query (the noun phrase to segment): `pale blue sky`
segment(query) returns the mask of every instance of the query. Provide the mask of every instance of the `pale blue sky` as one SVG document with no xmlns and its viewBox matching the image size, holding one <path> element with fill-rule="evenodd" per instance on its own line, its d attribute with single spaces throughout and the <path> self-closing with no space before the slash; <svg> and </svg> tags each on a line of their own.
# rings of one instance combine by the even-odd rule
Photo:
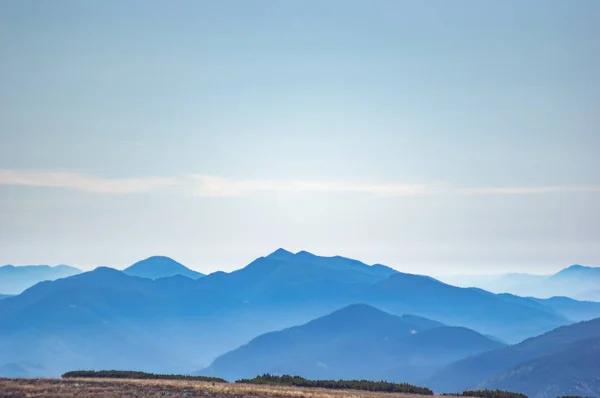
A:
<svg viewBox="0 0 600 398">
<path fill-rule="evenodd" d="M 200 271 L 237 268 L 279 247 L 355 257 L 368 262 L 381 262 L 402 270 L 433 274 L 517 271 L 550 272 L 573 263 L 600 265 L 600 6 L 599 0 L 411 1 L 54 1 L 7 0 L 0 2 L 0 264 L 66 263 L 88 268 L 98 265 L 125 266 L 143 257 L 164 253 Z"/>
</svg>

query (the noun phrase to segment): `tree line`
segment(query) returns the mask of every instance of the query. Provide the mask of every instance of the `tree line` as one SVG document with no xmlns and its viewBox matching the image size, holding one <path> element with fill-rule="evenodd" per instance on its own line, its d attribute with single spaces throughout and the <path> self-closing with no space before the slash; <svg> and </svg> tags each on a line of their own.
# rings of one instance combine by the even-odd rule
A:
<svg viewBox="0 0 600 398">
<path fill-rule="evenodd" d="M 461 393 L 447 394 L 441 394 L 447 396 L 462 396 L 469 397 L 492 398 L 529 398 L 525 394 L 499 390 L 489 390 L 468 390 Z"/>
<path fill-rule="evenodd" d="M 269 374 L 264 374 L 251 379 L 245 379 L 237 380 L 236 383 L 291 386 L 336 389 L 346 389 L 368 391 L 421 394 L 424 395 L 433 395 L 433 391 L 424 387 L 420 387 L 404 383 L 394 383 L 383 381 L 355 380 L 310 380 L 297 376 L 284 375 L 282 376 L 277 376 Z"/>
<path fill-rule="evenodd" d="M 171 374 L 157 374 L 135 371 L 109 370 L 102 370 L 98 371 L 88 370 L 79 370 L 77 371 L 70 371 L 60 376 L 63 378 L 109 378 L 132 379 L 155 379 L 178 380 L 203 381 L 212 382 L 228 382 L 221 378 L 214 377 L 200 376 L 177 375 Z"/>
</svg>

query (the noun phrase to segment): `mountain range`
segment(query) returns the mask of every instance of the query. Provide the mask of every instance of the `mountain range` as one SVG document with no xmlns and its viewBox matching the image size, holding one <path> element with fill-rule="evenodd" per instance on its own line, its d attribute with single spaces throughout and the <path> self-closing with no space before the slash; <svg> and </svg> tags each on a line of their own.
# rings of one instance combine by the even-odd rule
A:
<svg viewBox="0 0 600 398">
<path fill-rule="evenodd" d="M 78 274 L 83 272 L 76 268 L 65 265 L 50 266 L 46 265 L 32 265 L 22 266 L 6 265 L 0 267 L 0 292 L 4 295 L 11 295 L 18 294 L 39 282 L 49 280 L 54 280 Z"/>
<path fill-rule="evenodd" d="M 192 270 L 186 267 L 182 264 L 168 257 L 162 256 L 153 256 L 138 262 L 125 269 L 124 272 L 129 275 L 153 279 L 169 277 L 179 275 L 193 279 L 197 279 L 204 276 L 204 274 Z"/>
<path fill-rule="evenodd" d="M 595 328 L 577 325 L 592 325 L 597 321 L 571 324 L 600 317 L 600 303 L 584 302 L 565 297 L 543 299 L 506 294 L 496 294 L 477 288 L 455 287 L 428 276 L 403 273 L 380 264 L 370 265 L 340 256 L 322 257 L 303 251 L 295 253 L 280 249 L 233 272 L 217 272 L 203 276 L 166 257 L 150 257 L 122 271 L 104 267 L 55 280 L 37 283 L 20 294 L 0 300 L 0 376 L 55 376 L 72 369 L 123 369 L 162 373 L 190 373 L 199 370 L 231 379 L 254 376 L 261 372 L 296 373 L 309 378 L 372 378 L 428 384 L 439 391 L 452 392 L 479 386 L 511 386 L 523 390 L 523 380 L 539 380 L 542 385 L 545 375 L 561 369 L 561 358 L 571 361 L 566 366 L 584 377 L 582 383 L 593 386 L 577 361 L 588 361 L 586 352 L 596 352 L 595 338 L 600 338 Z M 572 349 L 581 351 L 581 355 L 561 356 L 561 350 Z M 564 382 L 551 391 L 571 391 Z M 568 335 L 575 337 L 559 339 L 544 337 Z M 554 356 L 548 362 L 542 359 L 543 355 Z"/>
<path fill-rule="evenodd" d="M 84 271 L 77 268 L 66 265 L 49 266 L 47 265 L 30 265 L 22 266 L 6 265 L 0 267 L 0 299 L 13 295 L 18 294 L 40 282 L 47 281 L 51 281 L 79 274 Z M 124 273 L 133 276 L 137 276 L 152 279 L 156 279 L 170 277 L 178 275 L 193 279 L 197 279 L 204 276 L 204 274 L 192 270 L 180 263 L 168 257 L 162 256 L 153 256 L 142 260 L 124 269 Z"/>
</svg>

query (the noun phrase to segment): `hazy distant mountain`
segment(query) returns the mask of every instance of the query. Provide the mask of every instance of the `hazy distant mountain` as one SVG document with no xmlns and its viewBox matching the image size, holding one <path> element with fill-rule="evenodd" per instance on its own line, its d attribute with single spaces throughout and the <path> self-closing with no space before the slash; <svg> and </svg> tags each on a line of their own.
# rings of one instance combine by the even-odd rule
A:
<svg viewBox="0 0 600 398">
<path fill-rule="evenodd" d="M 518 344 L 461 360 L 446 367 L 440 371 L 427 382 L 428 386 L 439 392 L 454 392 L 484 386 L 526 393 L 530 396 L 557 397 L 555 393 L 546 389 L 548 380 L 553 379 L 558 383 L 561 390 L 570 390 L 569 385 L 574 386 L 584 384 L 591 388 L 600 388 L 600 380 L 597 373 L 578 372 L 590 362 L 591 357 L 597 362 L 598 356 L 587 356 L 586 349 L 593 353 L 597 353 L 597 341 L 600 337 L 600 319 L 588 321 L 558 328 L 542 335 L 528 339 Z M 573 350 L 573 356 L 564 356 L 569 350 Z M 524 378 L 530 371 L 531 379 Z M 590 369 L 597 369 L 597 363 Z M 527 384 L 526 391 L 523 387 Z M 582 362 L 577 364 L 578 359 Z"/>
<path fill-rule="evenodd" d="M 456 286 L 465 287 L 476 287 L 484 289 L 494 293 L 510 293 L 525 296 L 538 295 L 539 291 L 531 291 L 544 283 L 552 275 L 538 275 L 522 273 L 509 273 L 498 275 L 450 275 L 440 278 L 445 282 Z"/>
<path fill-rule="evenodd" d="M 303 325 L 259 336 L 243 346 L 216 359 L 210 367 L 201 371 L 202 374 L 217 375 L 231 380 L 255 376 L 262 373 L 293 374 L 315 379 L 363 379 L 402 381 L 413 381 L 421 379 L 445 364 L 457 359 L 504 346 L 469 329 L 444 326 L 438 322 L 415 316 L 394 316 L 366 305 L 352 305 Z"/>
<path fill-rule="evenodd" d="M 184 276 L 193 279 L 197 279 L 204 276 L 204 274 L 194 271 L 186 267 L 182 264 L 168 257 L 160 256 L 154 256 L 138 262 L 125 269 L 124 272 L 129 275 L 153 279 L 163 278 L 178 275 Z"/>
<path fill-rule="evenodd" d="M 219 292 L 196 289 L 196 281 L 180 276 L 155 280 L 130 276 L 120 271 L 109 268 L 99 268 L 95 270 L 52 282 L 43 282 L 8 300 L 0 300 L 0 352 L 5 363 L 27 362 L 40 364 L 44 369 L 41 375 L 56 376 L 69 369 L 77 368 L 96 369 L 103 368 L 140 369 L 158 372 L 182 372 L 191 370 L 206 363 L 193 354 L 207 348 L 204 338 L 217 337 L 226 343 L 228 337 L 223 334 L 225 328 L 235 324 L 224 325 L 218 320 L 227 320 L 229 316 L 224 309 L 234 311 L 235 305 Z M 234 330 L 232 345 L 238 341 Z M 248 337 L 244 333 L 240 339 Z"/>
<path fill-rule="evenodd" d="M 568 297 L 552 297 L 547 299 L 529 298 L 532 300 L 546 307 L 550 308 L 557 313 L 562 315 L 574 321 L 580 321 L 591 320 L 596 318 L 600 318 L 600 302 L 586 301 L 580 301 L 572 299 Z"/>
<path fill-rule="evenodd" d="M 516 273 L 493 276 L 447 276 L 442 279 L 457 286 L 470 287 L 478 287 L 496 293 L 510 293 L 522 296 L 530 296 L 544 298 L 556 296 L 563 296 L 583 300 L 600 301 L 600 294 L 597 290 L 600 283 L 600 267 L 593 267 L 578 265 L 573 265 L 552 275 L 542 275 L 520 274 Z"/>
<path fill-rule="evenodd" d="M 10 297 L 12 297 L 12 295 L 0 294 L 0 300 Z"/>
<path fill-rule="evenodd" d="M 54 280 L 78 274 L 82 270 L 65 265 L 50 266 L 46 265 L 30 265 L 22 266 L 6 265 L 0 267 L 0 292 L 3 294 L 17 294 L 41 281 Z"/>
<path fill-rule="evenodd" d="M 576 264 L 569 267 L 560 271 L 552 276 L 551 279 L 556 280 L 572 280 L 579 281 L 583 280 L 583 278 L 592 280 L 596 282 L 600 281 L 600 267 L 593 267 L 580 265 Z"/>
</svg>

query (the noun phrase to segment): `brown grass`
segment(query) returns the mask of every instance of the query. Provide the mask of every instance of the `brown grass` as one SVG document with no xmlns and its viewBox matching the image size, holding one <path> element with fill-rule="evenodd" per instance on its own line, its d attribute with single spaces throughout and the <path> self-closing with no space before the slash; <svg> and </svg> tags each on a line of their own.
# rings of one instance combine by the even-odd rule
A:
<svg viewBox="0 0 600 398">
<path fill-rule="evenodd" d="M 95 397 L 112 398 L 129 397 L 133 398 L 184 397 L 238 398 L 257 397 L 280 398 L 417 398 L 422 396 L 410 394 L 367 392 L 352 390 L 333 390 L 310 388 L 218 383 L 178 380 L 93 379 L 81 379 L 0 379 L 0 398 L 43 397 L 53 398 L 64 397 L 79 397 L 84 398 Z"/>
</svg>

